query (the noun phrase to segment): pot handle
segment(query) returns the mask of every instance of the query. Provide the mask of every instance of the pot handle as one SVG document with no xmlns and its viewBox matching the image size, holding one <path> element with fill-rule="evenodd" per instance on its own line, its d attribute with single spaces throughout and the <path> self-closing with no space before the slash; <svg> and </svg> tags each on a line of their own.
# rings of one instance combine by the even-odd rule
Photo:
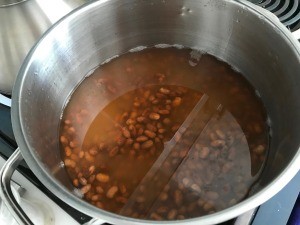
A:
<svg viewBox="0 0 300 225">
<path fill-rule="evenodd" d="M 11 178 L 17 167 L 23 159 L 23 157 L 20 152 L 19 148 L 17 148 L 12 155 L 11 155 L 2 168 L 0 172 L 0 196 L 7 208 L 17 222 L 18 224 L 25 225 L 34 225 L 33 223 L 26 214 L 18 203 L 13 194 L 11 187 Z"/>
</svg>

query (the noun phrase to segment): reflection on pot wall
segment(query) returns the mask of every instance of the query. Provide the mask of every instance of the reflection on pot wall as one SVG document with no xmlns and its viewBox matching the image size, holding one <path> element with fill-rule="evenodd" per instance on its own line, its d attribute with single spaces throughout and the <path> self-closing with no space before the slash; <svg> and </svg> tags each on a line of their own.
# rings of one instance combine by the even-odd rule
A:
<svg viewBox="0 0 300 225">
<path fill-rule="evenodd" d="M 20 2 L 21 1 L 4 1 L 0 1 L 0 47 L 0 81 L 1 79 L 0 88 L 0 92 L 10 94 L 19 69 L 26 55 L 41 35 L 54 23 L 73 9 L 88 1 L 86 0 L 29 0 Z M 14 3 L 19 2 L 18 4 Z"/>
</svg>

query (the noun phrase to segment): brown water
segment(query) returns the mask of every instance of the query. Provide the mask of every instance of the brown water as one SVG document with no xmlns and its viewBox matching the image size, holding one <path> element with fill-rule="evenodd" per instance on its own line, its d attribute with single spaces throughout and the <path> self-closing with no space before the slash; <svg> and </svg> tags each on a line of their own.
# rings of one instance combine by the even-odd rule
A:
<svg viewBox="0 0 300 225">
<path fill-rule="evenodd" d="M 157 49 L 153 48 L 123 55 L 101 66 L 76 89 L 65 109 L 62 120 L 60 134 L 62 157 L 71 180 L 74 186 L 86 201 L 100 208 L 131 217 L 159 220 L 169 220 L 191 218 L 215 212 L 235 204 L 244 198 L 257 178 L 266 156 L 268 145 L 268 131 L 263 105 L 253 89 L 243 77 L 228 65 L 211 56 L 187 49 Z"/>
</svg>

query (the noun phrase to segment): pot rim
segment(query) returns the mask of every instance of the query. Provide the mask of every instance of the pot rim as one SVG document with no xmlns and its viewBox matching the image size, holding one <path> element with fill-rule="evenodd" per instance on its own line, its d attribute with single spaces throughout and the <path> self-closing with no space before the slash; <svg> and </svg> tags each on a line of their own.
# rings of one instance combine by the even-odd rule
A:
<svg viewBox="0 0 300 225">
<path fill-rule="evenodd" d="M 30 146 L 23 134 L 25 130 L 22 121 L 22 112 L 19 103 L 21 99 L 21 94 L 25 75 L 32 62 L 32 58 L 36 50 L 46 37 L 57 27 L 73 19 L 82 13 L 92 8 L 110 1 L 111 0 L 99 0 L 101 1 L 90 2 L 81 6 L 62 18 L 46 31 L 30 51 L 26 57 L 20 69 L 15 83 L 13 88 L 12 103 L 12 125 L 16 140 L 20 148 L 22 155 L 29 166 L 46 187 L 67 203 L 82 212 L 105 221 L 116 224 L 136 225 L 149 224 L 158 224 L 171 225 L 175 224 L 182 225 L 198 225 L 213 224 L 223 222 L 233 218 L 251 209 L 256 207 L 269 199 L 282 189 L 296 174 L 300 168 L 300 153 L 299 149 L 289 164 L 272 182 L 252 196 L 235 205 L 212 214 L 194 218 L 175 221 L 158 221 L 135 219 L 115 214 L 98 208 L 78 198 L 48 174 L 47 170 L 44 169 L 41 162 L 31 152 Z M 274 16 L 264 12 L 264 11 L 251 3 L 241 0 L 224 0 L 225 2 L 238 5 L 240 7 L 247 7 L 247 9 L 264 18 L 267 22 L 272 24 L 279 32 L 278 34 L 293 46 L 293 49 L 298 57 L 300 63 L 300 48 L 299 44 L 293 37 L 286 27 L 279 22 Z"/>
</svg>

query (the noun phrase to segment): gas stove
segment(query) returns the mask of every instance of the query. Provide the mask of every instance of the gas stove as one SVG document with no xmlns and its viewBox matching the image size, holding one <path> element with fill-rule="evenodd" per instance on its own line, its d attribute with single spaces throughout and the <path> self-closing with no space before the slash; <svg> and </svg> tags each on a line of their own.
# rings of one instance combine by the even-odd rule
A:
<svg viewBox="0 0 300 225">
<path fill-rule="evenodd" d="M 300 17 L 300 2 L 297 0 L 249 0 L 253 3 L 267 10 L 268 10 L 278 17 L 280 21 L 292 31 L 294 31 L 300 28 L 300 21 L 299 23 Z"/>
<path fill-rule="evenodd" d="M 13 192 L 19 203 L 27 214 L 35 224 L 44 224 L 55 225 L 66 224 L 71 225 L 82 224 L 90 225 L 103 224 L 108 224 L 99 219 L 92 218 L 82 213 L 68 205 L 53 194 L 36 178 L 23 160 L 13 177 L 12 186 Z M 300 225 L 300 171 L 278 194 L 257 208 L 243 214 L 239 217 L 223 223 L 220 225 L 260 225 L 264 224 L 281 225 Z M 248 0 L 253 3 L 268 10 L 277 16 L 281 22 L 300 37 L 300 4 L 299 0 Z M 17 147 L 11 126 L 10 113 L 10 108 L 11 100 L 9 95 L 4 95 L 0 94 L 0 168 L 2 168 L 6 161 L 14 152 Z M 0 199 L 0 224 L 6 224 L 8 225 L 17 224 L 6 208 L 5 204 Z"/>
</svg>

